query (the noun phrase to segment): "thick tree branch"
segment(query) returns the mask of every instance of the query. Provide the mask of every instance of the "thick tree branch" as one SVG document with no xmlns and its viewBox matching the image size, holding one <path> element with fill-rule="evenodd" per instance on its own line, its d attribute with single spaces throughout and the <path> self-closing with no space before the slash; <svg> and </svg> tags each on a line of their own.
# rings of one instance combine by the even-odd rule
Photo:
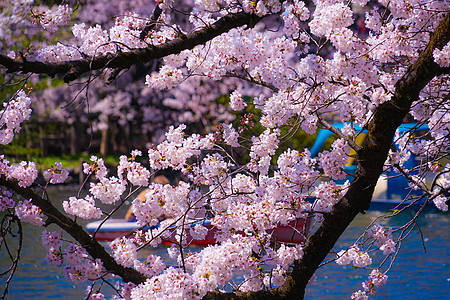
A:
<svg viewBox="0 0 450 300">
<path fill-rule="evenodd" d="M 450 13 L 447 13 L 436 29 L 424 51 L 422 51 L 414 64 L 410 66 L 402 78 L 397 82 L 394 97 L 388 102 L 381 105 L 376 109 L 373 118 L 368 127 L 368 136 L 361 150 L 357 151 L 358 159 L 358 167 L 355 178 L 345 196 L 338 202 L 330 213 L 324 216 L 324 221 L 315 233 L 310 237 L 304 250 L 304 257 L 295 265 L 292 275 L 292 279 L 284 284 L 292 286 L 293 290 L 304 291 L 305 287 L 319 265 L 323 261 L 338 239 L 357 214 L 369 208 L 375 186 L 381 173 L 396 130 L 401 124 L 404 118 L 409 111 L 413 102 L 419 99 L 419 93 L 434 77 L 442 74 L 444 70 L 435 63 L 432 53 L 435 48 L 441 49 L 450 41 Z"/>
<path fill-rule="evenodd" d="M 15 180 L 7 180 L 5 176 L 1 174 L 0 179 L 0 185 L 14 191 L 22 196 L 26 199 L 31 199 L 32 203 L 40 208 L 44 214 L 48 217 L 47 224 L 54 223 L 57 225 L 69 234 L 79 243 L 84 247 L 91 257 L 100 259 L 107 271 L 111 272 L 123 278 L 124 282 L 132 282 L 136 284 L 144 282 L 146 278 L 142 274 L 131 268 L 126 268 L 116 263 L 114 259 L 110 255 L 103 246 L 99 244 L 97 240 L 92 238 L 82 227 L 74 221 L 63 214 L 53 206 L 51 202 L 41 197 L 30 188 L 24 188 L 19 186 Z"/>
<path fill-rule="evenodd" d="M 195 46 L 204 44 L 214 38 L 232 29 L 246 25 L 251 28 L 263 18 L 255 15 L 241 12 L 242 13 L 230 14 L 224 16 L 213 24 L 179 37 L 160 45 L 150 45 L 146 48 L 139 49 L 135 49 L 129 52 L 124 52 L 95 57 L 89 57 L 81 60 L 57 62 L 45 62 L 27 61 L 22 58 L 18 59 L 13 59 L 3 54 L 0 54 L 0 65 L 4 66 L 8 72 L 17 72 L 41 74 L 46 74 L 52 76 L 59 74 L 64 74 L 64 82 L 70 82 L 78 78 L 82 75 L 92 70 L 98 70 L 106 68 L 111 68 L 120 70 L 129 68 L 133 65 L 140 64 L 169 55 L 179 53 L 184 50 L 194 48 Z"/>
</svg>

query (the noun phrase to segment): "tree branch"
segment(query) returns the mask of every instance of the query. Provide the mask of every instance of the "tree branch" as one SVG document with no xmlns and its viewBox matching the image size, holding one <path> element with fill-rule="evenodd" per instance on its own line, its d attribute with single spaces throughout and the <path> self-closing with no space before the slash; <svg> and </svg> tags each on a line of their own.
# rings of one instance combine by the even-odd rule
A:
<svg viewBox="0 0 450 300">
<path fill-rule="evenodd" d="M 48 218 L 46 224 L 54 223 L 57 225 L 69 234 L 79 243 L 84 247 L 91 257 L 100 259 L 107 271 L 111 272 L 123 278 L 124 282 L 132 282 L 136 284 L 144 282 L 146 278 L 139 272 L 131 268 L 126 268 L 116 263 L 114 259 L 110 255 L 103 246 L 99 244 L 97 240 L 93 238 L 85 231 L 83 227 L 78 224 L 74 221 L 63 214 L 53 206 L 51 202 L 41 197 L 30 188 L 24 188 L 19 186 L 16 180 L 7 180 L 4 175 L 0 175 L 0 185 L 14 191 L 22 196 L 26 199 L 30 199 L 33 204 L 39 207 Z"/>
<path fill-rule="evenodd" d="M 413 101 L 418 100 L 420 91 L 436 76 L 443 74 L 446 70 L 435 63 L 432 53 L 435 48 L 441 49 L 450 41 L 450 13 L 447 13 L 436 29 L 424 51 L 422 51 L 414 64 L 410 66 L 402 78 L 397 82 L 394 96 L 389 102 L 385 102 L 377 108 L 368 127 L 368 136 L 365 143 L 357 153 L 358 157 L 358 167 L 355 178 L 344 197 L 333 207 L 332 211 L 324 215 L 324 220 L 316 232 L 310 236 L 304 249 L 303 258 L 295 263 L 291 274 L 281 287 L 267 291 L 222 294 L 215 292 L 208 293 L 203 299 L 302 299 L 309 280 L 335 244 L 338 239 L 358 213 L 368 210 L 376 183 L 383 170 L 383 166 L 396 131 L 411 108 Z"/>
<path fill-rule="evenodd" d="M 158 20 L 162 12 L 162 10 L 159 5 L 157 5 L 154 10 L 151 18 L 147 25 L 142 31 L 140 34 L 140 39 L 143 40 L 144 40 L 148 33 L 155 28 Z"/>
<path fill-rule="evenodd" d="M 369 208 L 375 186 L 381 173 L 396 131 L 409 111 L 413 102 L 419 99 L 419 93 L 434 77 L 442 74 L 444 70 L 435 63 L 432 53 L 435 48 L 441 49 L 450 41 L 450 13 L 447 13 L 434 32 L 425 50 L 421 52 L 415 63 L 411 65 L 403 76 L 397 83 L 393 98 L 389 102 L 385 102 L 376 109 L 373 117 L 368 127 L 368 135 L 364 146 L 357 152 L 358 158 L 358 167 L 355 178 L 344 197 L 337 203 L 329 214 L 324 215 L 324 221 L 318 229 L 309 239 L 304 249 L 304 257 L 295 264 L 292 274 L 292 279 L 287 281 L 284 285 L 291 286 L 295 290 L 304 291 L 305 287 L 319 265 L 323 261 L 338 239 L 357 214 Z"/>
<path fill-rule="evenodd" d="M 334 133 L 336 135 L 340 138 L 344 139 L 349 145 L 352 148 L 356 151 L 362 150 L 360 149 L 362 148 L 358 145 L 357 145 L 355 141 L 349 137 L 345 135 L 340 131 L 328 122 L 322 118 L 321 119 L 320 115 L 316 114 L 319 123 L 327 129 Z"/>
<path fill-rule="evenodd" d="M 128 68 L 133 65 L 145 63 L 151 60 L 161 58 L 168 55 L 180 53 L 181 51 L 194 48 L 195 46 L 204 44 L 214 38 L 232 29 L 246 25 L 251 28 L 263 18 L 256 15 L 241 12 L 234 14 L 229 14 L 224 16 L 214 23 L 201 29 L 191 32 L 160 45 L 150 45 L 146 48 L 139 49 L 135 49 L 129 52 L 124 52 L 95 57 L 89 57 L 80 60 L 57 62 L 46 62 L 28 61 L 23 58 L 19 59 L 13 59 L 3 54 L 0 54 L 0 64 L 6 68 L 8 73 L 15 72 L 42 74 L 46 74 L 52 76 L 59 74 L 64 74 L 64 82 L 70 82 L 78 78 L 89 71 L 107 68 L 111 68 L 120 70 Z"/>
</svg>

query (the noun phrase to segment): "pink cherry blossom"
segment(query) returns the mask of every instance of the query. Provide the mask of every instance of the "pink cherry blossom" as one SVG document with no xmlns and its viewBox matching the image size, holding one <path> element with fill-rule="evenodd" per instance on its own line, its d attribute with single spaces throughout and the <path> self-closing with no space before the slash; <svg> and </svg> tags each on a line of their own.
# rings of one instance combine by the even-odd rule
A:
<svg viewBox="0 0 450 300">
<path fill-rule="evenodd" d="M 36 226 L 43 226 L 45 223 L 43 219 L 43 214 L 40 208 L 36 206 L 31 203 L 31 200 L 25 200 L 23 201 L 19 201 L 16 206 L 15 208 L 15 212 L 18 218 L 22 221 L 30 223 Z"/>
</svg>

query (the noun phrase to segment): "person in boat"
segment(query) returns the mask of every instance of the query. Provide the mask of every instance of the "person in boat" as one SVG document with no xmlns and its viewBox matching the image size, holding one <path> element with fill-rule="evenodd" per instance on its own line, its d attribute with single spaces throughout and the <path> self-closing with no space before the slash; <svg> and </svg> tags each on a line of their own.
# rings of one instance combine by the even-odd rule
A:
<svg viewBox="0 0 450 300">
<path fill-rule="evenodd" d="M 152 181 L 153 183 L 157 183 L 165 185 L 170 183 L 166 176 L 162 175 L 160 175 L 155 177 Z M 134 215 L 132 210 L 132 206 L 130 206 L 125 216 L 125 220 L 130 222 L 134 222 L 136 221 L 136 217 Z M 145 201 L 145 195 L 149 190 L 149 188 L 146 189 L 140 193 L 138 195 L 136 198 L 142 200 L 140 201 Z M 163 214 L 158 217 L 159 221 L 168 217 Z"/>
</svg>

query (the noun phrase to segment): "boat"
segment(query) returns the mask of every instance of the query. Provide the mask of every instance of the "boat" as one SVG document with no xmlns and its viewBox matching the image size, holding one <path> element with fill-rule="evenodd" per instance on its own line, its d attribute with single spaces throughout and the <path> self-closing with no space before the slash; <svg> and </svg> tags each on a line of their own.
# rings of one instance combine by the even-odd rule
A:
<svg viewBox="0 0 450 300">
<path fill-rule="evenodd" d="M 139 226 L 137 222 L 131 222 L 124 219 L 108 219 L 92 222 L 87 224 L 86 227 L 87 232 L 92 235 L 95 233 L 95 238 L 99 241 L 111 241 L 121 236 L 131 237 L 136 230 L 149 230 L 149 227 L 145 226 Z M 267 230 L 267 231 L 272 237 L 272 242 L 280 242 L 297 244 L 304 242 L 310 226 L 311 218 L 307 217 L 308 218 L 299 218 L 292 221 L 286 225 L 281 225 L 273 229 Z M 205 246 L 215 244 L 216 242 L 215 236 L 218 230 L 214 225 L 212 225 L 210 220 L 196 222 L 190 225 L 192 227 L 199 223 L 209 229 L 205 239 L 201 240 L 197 240 L 192 238 L 192 237 L 187 230 L 187 245 Z M 163 240 L 163 244 L 171 244 L 175 242 L 175 234 L 176 228 L 173 226 L 168 228 L 171 232 L 170 238 Z M 158 228 L 159 224 L 151 228 L 153 229 Z"/>
<path fill-rule="evenodd" d="M 92 236 L 95 232 L 97 230 L 95 237 L 98 241 L 113 241 L 115 238 L 124 236 L 129 237 L 137 230 L 138 230 L 143 226 L 139 226 L 136 222 L 131 222 L 124 219 L 118 219 L 110 218 L 110 219 L 91 222 L 86 225 L 86 231 Z M 143 230 L 148 230 L 148 227 L 144 227 Z"/>
</svg>

